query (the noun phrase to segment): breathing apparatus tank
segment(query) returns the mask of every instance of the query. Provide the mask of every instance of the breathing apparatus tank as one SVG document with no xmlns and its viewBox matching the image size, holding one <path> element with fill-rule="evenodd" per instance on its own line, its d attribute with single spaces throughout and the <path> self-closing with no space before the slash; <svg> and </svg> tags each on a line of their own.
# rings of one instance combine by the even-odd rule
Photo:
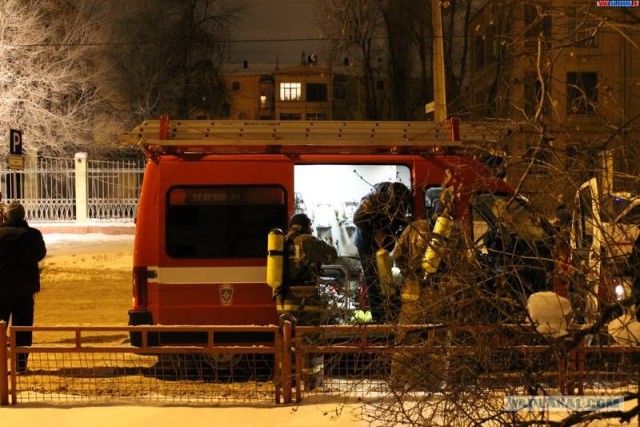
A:
<svg viewBox="0 0 640 427">
<path fill-rule="evenodd" d="M 441 215 L 436 220 L 430 241 L 425 251 L 422 262 L 422 269 L 424 270 L 425 276 L 433 274 L 437 271 L 441 261 L 441 254 L 446 242 L 446 239 L 450 236 L 453 225 L 453 219 L 447 215 Z"/>
<path fill-rule="evenodd" d="M 284 266 L 284 257 L 285 235 L 281 229 L 275 228 L 270 231 L 268 235 L 267 265 L 266 272 L 267 277 L 266 282 L 274 291 L 281 286 L 283 282 Z"/>
<path fill-rule="evenodd" d="M 380 248 L 376 253 L 376 262 L 379 280 L 380 282 L 381 290 L 384 296 L 389 297 L 395 295 L 396 291 L 395 281 L 392 274 L 391 263 L 391 258 L 389 252 L 385 249 Z"/>
</svg>

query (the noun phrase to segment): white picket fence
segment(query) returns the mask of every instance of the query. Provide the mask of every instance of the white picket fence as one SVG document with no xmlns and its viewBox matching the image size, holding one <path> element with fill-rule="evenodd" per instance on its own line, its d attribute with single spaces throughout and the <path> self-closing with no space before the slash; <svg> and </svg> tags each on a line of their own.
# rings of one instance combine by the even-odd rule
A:
<svg viewBox="0 0 640 427">
<path fill-rule="evenodd" d="M 130 222 L 135 219 L 138 199 L 144 171 L 144 162 L 132 160 L 113 161 L 91 160 L 86 153 L 77 153 L 74 158 L 34 157 L 26 157 L 23 170 L 11 170 L 4 162 L 0 162 L 0 190 L 3 202 L 17 199 L 24 205 L 30 222 L 69 222 L 84 223 L 90 221 L 113 222 Z"/>
</svg>

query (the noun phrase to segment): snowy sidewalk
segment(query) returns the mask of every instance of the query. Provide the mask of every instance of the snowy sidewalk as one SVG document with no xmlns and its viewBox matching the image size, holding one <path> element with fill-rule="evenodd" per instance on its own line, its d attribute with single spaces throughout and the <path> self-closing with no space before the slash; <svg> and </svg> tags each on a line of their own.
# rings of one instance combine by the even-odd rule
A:
<svg viewBox="0 0 640 427">
<path fill-rule="evenodd" d="M 231 426 L 236 427 L 263 425 L 277 427 L 336 427 L 369 426 L 370 424 L 355 418 L 353 405 L 331 404 L 312 404 L 296 406 L 248 407 L 195 407 L 122 405 L 114 406 L 66 406 L 54 407 L 46 405 L 21 405 L 0 407 L 0 415 L 3 425 L 10 426 L 35 425 L 47 427 L 117 427 L 174 427 L 188 424 L 189 427 Z"/>
<path fill-rule="evenodd" d="M 111 234 L 134 234 L 135 230 L 135 223 L 131 222 L 105 222 L 93 221 L 85 223 L 77 223 L 72 221 L 66 222 L 46 222 L 28 221 L 30 226 L 39 229 L 43 234 L 90 234 L 94 233 Z"/>
</svg>

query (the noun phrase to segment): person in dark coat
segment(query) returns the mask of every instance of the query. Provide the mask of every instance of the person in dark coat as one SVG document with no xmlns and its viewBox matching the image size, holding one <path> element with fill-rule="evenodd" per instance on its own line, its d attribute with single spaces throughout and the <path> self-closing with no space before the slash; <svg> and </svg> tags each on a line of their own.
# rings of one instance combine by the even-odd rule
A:
<svg viewBox="0 0 640 427">
<path fill-rule="evenodd" d="M 19 202 L 14 201 L 5 206 L 4 223 L 0 225 L 0 320 L 7 322 L 11 321 L 12 326 L 32 326 L 34 319 L 34 295 L 40 291 L 40 272 L 38 262 L 45 258 L 46 248 L 41 232 L 29 226 L 25 219 L 25 209 Z M 32 332 L 21 332 L 16 335 L 16 346 L 30 346 L 32 342 Z M 18 373 L 26 373 L 28 353 L 17 354 L 17 367 Z"/>
<path fill-rule="evenodd" d="M 409 222 L 408 217 L 412 201 L 411 191 L 403 184 L 398 182 L 383 182 L 375 185 L 370 193 L 363 198 L 354 215 L 353 222 L 356 227 L 354 242 L 359 254 L 369 306 L 373 320 L 377 323 L 392 322 L 395 317 L 398 303 L 397 298 L 388 300 L 383 296 L 376 264 L 376 253 L 380 248 L 392 252 L 396 241 L 404 228 Z"/>
</svg>

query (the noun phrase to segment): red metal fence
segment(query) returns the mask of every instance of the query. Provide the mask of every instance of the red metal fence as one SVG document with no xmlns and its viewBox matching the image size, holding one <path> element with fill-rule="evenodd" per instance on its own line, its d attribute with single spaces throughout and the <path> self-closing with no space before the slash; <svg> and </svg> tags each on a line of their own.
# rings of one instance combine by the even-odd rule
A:
<svg viewBox="0 0 640 427">
<path fill-rule="evenodd" d="M 617 387 L 637 387 L 637 378 L 628 374 L 639 371 L 640 347 L 600 346 L 581 345 L 565 353 L 543 340 L 518 337 L 515 341 L 508 332 L 496 333 L 484 328 L 446 328 L 434 325 L 412 325 L 406 326 L 380 325 L 307 327 L 285 321 L 279 326 L 192 326 L 78 327 L 44 326 L 7 328 L 6 323 L 0 322 L 0 405 L 37 401 L 58 402 L 130 399 L 168 403 L 244 403 L 263 404 L 300 402 L 307 396 L 324 396 L 360 399 L 386 395 L 393 392 L 390 382 L 391 362 L 394 355 L 415 354 L 420 361 L 430 357 L 438 361 L 443 378 L 459 385 L 471 380 L 475 386 L 503 387 L 516 384 L 521 390 L 542 381 L 564 394 L 581 394 L 594 385 L 613 384 Z M 200 346 L 147 346 L 149 334 L 162 332 L 195 332 L 208 334 L 208 343 Z M 274 335 L 274 343 L 266 345 L 215 345 L 214 335 L 221 332 L 268 332 Z M 49 333 L 68 333 L 70 338 L 54 342 L 35 340 L 32 347 L 18 347 L 15 343 L 16 332 L 32 331 L 42 337 Z M 397 346 L 393 337 L 401 328 L 421 331 L 423 338 L 417 344 Z M 105 342 L 100 336 L 129 335 L 132 331 L 142 334 L 142 347 L 135 347 L 126 342 Z M 29 353 L 29 372 L 16 375 L 16 355 Z M 473 357 L 478 368 L 472 371 L 458 369 Z M 485 366 L 478 366 L 479 359 L 488 360 Z"/>
</svg>

